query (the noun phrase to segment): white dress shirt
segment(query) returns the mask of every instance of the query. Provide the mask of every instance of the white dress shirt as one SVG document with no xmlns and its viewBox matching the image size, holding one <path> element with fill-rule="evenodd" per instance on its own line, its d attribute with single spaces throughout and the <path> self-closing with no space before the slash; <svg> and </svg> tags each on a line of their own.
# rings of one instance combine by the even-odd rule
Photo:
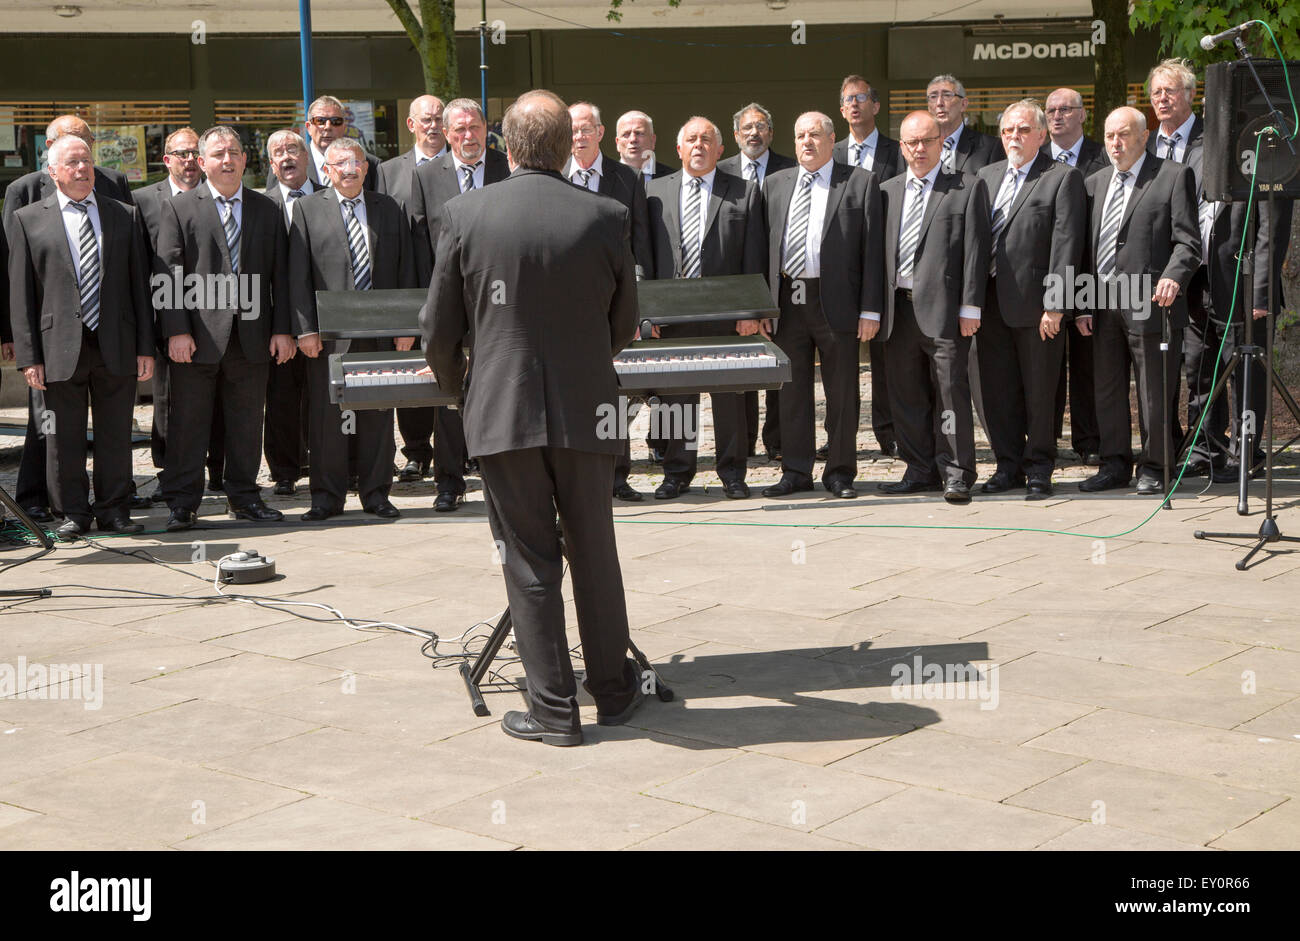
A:
<svg viewBox="0 0 1300 941">
<path fill-rule="evenodd" d="M 438 158 L 450 150 L 445 144 L 442 149 L 431 157 L 427 156 L 417 147 L 413 147 L 411 153 L 414 164 L 417 168 L 425 163 Z"/>
<path fill-rule="evenodd" d="M 244 204 L 244 188 L 242 184 L 231 198 L 234 202 L 232 207 L 236 223 L 242 234 L 242 211 Z M 225 200 L 224 196 L 217 190 L 209 179 L 206 183 L 213 200 Z M 225 216 L 225 206 L 219 201 L 216 205 L 219 220 L 224 224 Z"/>
<path fill-rule="evenodd" d="M 293 209 L 296 200 L 290 198 L 290 194 L 295 188 L 277 180 L 280 190 L 287 225 L 291 227 L 292 223 Z M 315 189 L 314 185 L 310 179 L 306 179 L 301 187 L 296 188 L 305 196 L 313 193 Z"/>
<path fill-rule="evenodd" d="M 700 196 L 700 204 L 699 211 L 701 244 L 706 233 L 707 214 L 712 189 L 717 171 L 715 169 L 698 178 L 702 181 Z M 685 229 L 685 216 L 687 204 L 692 188 L 689 182 L 694 178 L 687 171 L 683 170 L 683 174 L 679 204 L 679 218 L 683 221 L 682 229 Z M 682 246 L 683 252 L 686 246 Z"/>
<path fill-rule="evenodd" d="M 742 179 L 749 179 L 748 172 L 748 168 L 751 164 L 757 166 L 757 173 L 756 182 L 760 187 L 764 182 L 770 157 L 770 149 L 765 151 L 757 160 L 751 160 L 742 150 L 740 165 Z"/>
<path fill-rule="evenodd" d="M 874 129 L 863 141 L 858 141 L 853 135 L 851 130 L 848 140 L 848 148 L 846 152 L 846 158 L 851 165 L 858 166 L 868 170 L 874 170 L 874 156 L 876 152 L 880 135 L 878 127 Z M 865 144 L 866 150 L 861 156 L 859 163 L 853 163 L 853 148 L 855 144 Z"/>
<path fill-rule="evenodd" d="M 603 154 L 598 152 L 594 161 L 588 169 L 592 171 L 589 179 L 585 185 L 591 192 L 599 192 L 600 181 L 603 174 Z M 570 158 L 570 181 L 577 185 L 584 185 L 579 174 L 583 169 L 575 159 Z"/>
<path fill-rule="evenodd" d="M 89 209 L 85 214 L 79 209 L 71 207 L 73 200 L 61 190 L 56 188 L 59 205 L 76 277 L 79 282 L 81 277 L 80 262 L 80 236 L 82 221 L 85 215 L 90 217 L 95 236 L 100 263 L 101 281 L 103 274 L 103 238 L 99 212 L 94 191 L 82 202 L 89 204 Z"/>
<path fill-rule="evenodd" d="M 820 246 L 829 194 L 830 177 L 832 165 L 829 161 L 811 175 L 814 180 L 812 185 L 809 218 L 805 233 L 804 262 L 801 278 L 820 278 Z M 801 169 L 796 178 L 786 219 L 780 258 L 784 259 L 789 251 L 787 241 L 794 212 L 808 172 Z"/>
<path fill-rule="evenodd" d="M 177 185 L 174 179 L 169 174 L 168 181 L 171 195 L 173 198 L 181 193 L 186 191 Z"/>
<path fill-rule="evenodd" d="M 942 163 L 937 163 L 923 178 L 925 185 L 920 194 L 922 220 L 937 177 Z M 910 167 L 905 174 L 904 196 L 900 220 L 907 219 L 913 200 L 917 198 L 910 185 L 911 181 L 917 179 Z M 977 320 L 981 318 L 981 307 L 972 305 L 960 305 L 958 317 Z M 896 288 L 911 290 L 914 284 L 913 279 L 909 277 L 901 277 L 897 279 Z M 901 236 L 900 232 L 889 235 L 896 240 Z M 920 252 L 920 241 L 916 250 Z"/>
<path fill-rule="evenodd" d="M 368 256 L 373 263 L 373 248 L 370 242 L 370 233 L 368 227 L 368 221 L 363 190 L 356 198 L 360 201 L 354 206 L 354 214 L 360 225 L 362 234 L 366 244 Z M 345 234 L 347 215 L 343 203 L 349 199 L 335 189 L 338 200 L 341 216 L 344 220 Z"/>
<path fill-rule="evenodd" d="M 1120 217 L 1122 221 L 1127 208 L 1127 204 L 1135 188 L 1135 182 L 1145 161 L 1146 151 L 1143 150 L 1136 161 L 1127 171 L 1130 175 L 1127 180 L 1123 181 L 1122 198 Z M 1113 175 L 1108 183 L 1102 213 L 1104 217 L 1110 198 L 1110 192 L 1114 185 L 1115 175 Z M 1119 174 L 1118 167 L 1113 167 L 1114 174 Z"/>
<path fill-rule="evenodd" d="M 638 171 L 644 176 L 644 181 L 648 184 L 653 177 L 656 167 L 656 162 L 654 154 L 650 153 Z"/>
<path fill-rule="evenodd" d="M 316 173 L 316 178 L 319 179 L 322 187 L 327 188 L 331 186 L 330 179 L 326 171 L 326 161 L 325 154 L 317 148 L 316 143 L 309 138 L 308 148 Z"/>
<path fill-rule="evenodd" d="M 485 186 L 486 147 L 476 162 L 478 164 L 473 173 L 474 189 L 481 189 Z M 466 192 L 464 168 L 472 165 L 460 161 L 453 152 L 452 158 L 458 184 L 462 193 Z"/>
<path fill-rule="evenodd" d="M 1188 142 L 1195 119 L 1195 114 L 1191 114 L 1182 125 L 1173 132 L 1167 135 L 1158 126 L 1155 152 L 1158 157 L 1165 158 L 1169 143 L 1161 138 L 1172 138 L 1173 134 L 1178 134 L 1179 138 L 1175 145 L 1173 159 L 1180 163 L 1185 162 L 1185 158 Z"/>
<path fill-rule="evenodd" d="M 1055 142 L 1051 142 L 1050 147 L 1053 160 L 1057 160 L 1063 152 L 1069 152 L 1071 156 L 1065 162 L 1072 167 L 1077 167 L 1084 138 L 1082 132 L 1079 137 L 1071 147 L 1060 147 Z"/>
</svg>

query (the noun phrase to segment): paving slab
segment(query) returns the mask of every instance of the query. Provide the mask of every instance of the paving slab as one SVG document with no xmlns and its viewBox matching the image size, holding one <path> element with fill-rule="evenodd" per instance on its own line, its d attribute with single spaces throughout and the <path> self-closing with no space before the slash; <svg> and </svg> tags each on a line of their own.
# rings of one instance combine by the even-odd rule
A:
<svg viewBox="0 0 1300 941">
<path fill-rule="evenodd" d="M 862 849 L 854 845 L 799 831 L 720 813 L 710 813 L 666 832 L 630 846 L 630 850 L 679 852 L 684 851 L 845 851 Z"/>
<path fill-rule="evenodd" d="M 1292 799 L 1265 812 L 1224 835 L 1210 844 L 1213 848 L 1232 850 L 1294 851 L 1300 844 L 1300 802 Z"/>
</svg>

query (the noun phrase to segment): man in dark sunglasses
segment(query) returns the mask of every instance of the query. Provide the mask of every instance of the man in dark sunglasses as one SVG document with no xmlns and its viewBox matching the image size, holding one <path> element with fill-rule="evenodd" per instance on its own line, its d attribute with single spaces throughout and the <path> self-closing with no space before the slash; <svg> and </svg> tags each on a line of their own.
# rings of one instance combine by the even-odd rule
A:
<svg viewBox="0 0 1300 941">
<path fill-rule="evenodd" d="M 308 163 L 309 176 L 316 188 L 331 186 L 329 175 L 325 171 L 325 152 L 334 140 L 348 136 L 348 121 L 343 103 L 333 96 L 325 95 L 314 100 L 308 109 L 307 132 L 310 139 L 309 151 L 311 159 Z M 366 157 L 369 168 L 364 179 L 364 189 L 374 191 L 379 174 L 379 160 L 368 153 Z"/>
</svg>

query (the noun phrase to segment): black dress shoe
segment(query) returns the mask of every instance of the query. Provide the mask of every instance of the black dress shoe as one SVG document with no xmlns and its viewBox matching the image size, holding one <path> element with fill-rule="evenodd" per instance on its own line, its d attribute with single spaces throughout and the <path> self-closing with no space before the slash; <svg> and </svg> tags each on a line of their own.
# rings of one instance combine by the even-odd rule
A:
<svg viewBox="0 0 1300 941">
<path fill-rule="evenodd" d="M 780 462 L 782 458 L 782 452 L 780 448 L 771 448 L 766 451 L 766 460 L 769 462 Z"/>
<path fill-rule="evenodd" d="M 165 527 L 168 532 L 174 532 L 187 530 L 193 527 L 195 523 L 195 516 L 194 512 L 186 509 L 172 509 Z"/>
<path fill-rule="evenodd" d="M 284 520 L 283 512 L 268 507 L 262 502 L 258 501 L 237 508 L 228 503 L 227 508 L 228 516 L 232 519 L 259 522 L 276 522 Z"/>
<path fill-rule="evenodd" d="M 1089 493 L 1094 492 L 1100 492 L 1113 489 L 1125 488 L 1129 485 L 1131 478 L 1126 476 L 1122 478 L 1108 471 L 1103 471 L 1083 481 L 1079 485 L 1080 491 Z"/>
<path fill-rule="evenodd" d="M 369 513 L 383 519 L 398 519 L 401 515 L 400 511 L 388 501 L 386 500 L 371 507 L 365 508 L 365 512 Z"/>
<path fill-rule="evenodd" d="M 38 523 L 48 523 L 53 522 L 54 517 L 48 509 L 38 505 L 32 505 L 34 506 L 24 507 L 24 511 L 31 520 Z"/>
<path fill-rule="evenodd" d="M 844 499 L 852 499 L 857 496 L 857 492 L 853 485 L 852 481 L 835 480 L 823 482 L 827 491 L 837 498 Z"/>
<path fill-rule="evenodd" d="M 997 494 L 1006 492 L 1017 486 L 1024 485 L 1024 477 L 1016 478 L 1004 471 L 998 470 L 981 486 L 982 493 Z"/>
<path fill-rule="evenodd" d="M 763 497 L 783 497 L 791 495 L 797 492 L 809 492 L 815 488 L 811 479 L 805 480 L 788 475 L 784 475 L 777 483 L 766 488 L 762 492 Z"/>
<path fill-rule="evenodd" d="M 1237 482 L 1240 477 L 1240 465 L 1234 462 L 1212 470 L 1211 478 L 1214 483 Z M 1250 479 L 1257 479 L 1265 473 L 1262 465 L 1247 474 Z"/>
<path fill-rule="evenodd" d="M 880 450 L 882 455 L 895 458 L 898 457 L 898 446 L 896 441 L 889 440 L 881 443 Z"/>
<path fill-rule="evenodd" d="M 88 530 L 88 526 L 83 525 L 74 520 L 69 519 L 59 526 L 55 532 L 55 536 L 62 541 L 72 541 L 85 535 Z"/>
<path fill-rule="evenodd" d="M 473 458 L 467 458 L 464 464 L 464 472 L 475 474 L 479 473 L 480 468 L 478 460 Z"/>
<path fill-rule="evenodd" d="M 939 483 L 914 481 L 905 478 L 897 482 L 878 484 L 878 489 L 885 493 L 899 495 L 907 495 L 928 492 L 937 492 L 943 489 Z"/>
<path fill-rule="evenodd" d="M 339 515 L 340 511 L 317 506 L 312 506 L 309 510 L 300 517 L 301 521 L 306 522 L 314 522 L 323 521 L 334 516 Z"/>
<path fill-rule="evenodd" d="M 750 489 L 746 483 L 742 481 L 724 482 L 723 487 L 724 495 L 729 499 L 744 499 L 750 497 Z"/>
<path fill-rule="evenodd" d="M 350 476 L 348 482 L 348 492 L 358 492 L 359 487 L 358 476 Z"/>
<path fill-rule="evenodd" d="M 1075 452 L 1079 458 L 1079 463 L 1086 466 L 1100 467 L 1101 461 L 1099 453 L 1092 451 Z"/>
<path fill-rule="evenodd" d="M 626 708 L 617 714 L 610 715 L 597 712 L 597 724 L 601 726 L 619 726 L 625 724 L 642 704 L 646 697 L 639 687 L 635 690 L 632 700 Z"/>
<path fill-rule="evenodd" d="M 949 503 L 955 505 L 965 505 L 971 503 L 970 487 L 963 481 L 951 481 L 944 486 L 944 499 Z"/>
<path fill-rule="evenodd" d="M 643 500 L 643 495 L 625 482 L 614 486 L 613 491 L 613 496 L 619 499 L 631 502 L 639 502 Z"/>
<path fill-rule="evenodd" d="M 160 505 L 164 505 L 168 502 L 165 495 L 159 488 L 149 497 L 152 506 Z"/>
<path fill-rule="evenodd" d="M 292 480 L 287 479 L 277 480 L 273 491 L 274 495 L 283 496 L 291 496 L 295 495 L 297 490 L 296 483 Z"/>
<path fill-rule="evenodd" d="M 463 502 L 463 494 L 448 491 L 438 492 L 433 509 L 437 512 L 451 512 L 456 510 Z"/>
<path fill-rule="evenodd" d="M 1214 469 L 1209 460 L 1203 459 L 1190 461 L 1187 465 L 1183 476 L 1195 476 L 1195 477 L 1212 475 Z"/>
<path fill-rule="evenodd" d="M 415 461 L 411 460 L 402 469 L 398 475 L 399 482 L 415 482 L 421 480 L 429 474 L 430 462 Z"/>
<path fill-rule="evenodd" d="M 152 508 L 153 504 L 152 500 L 148 497 L 137 494 L 132 495 L 128 501 L 128 509 L 138 509 L 147 510 Z"/>
<path fill-rule="evenodd" d="M 103 532 L 109 532 L 121 534 L 132 534 L 142 532 L 144 528 L 142 524 L 132 522 L 129 516 L 124 515 L 117 517 L 98 521 L 98 529 Z"/>
<path fill-rule="evenodd" d="M 1026 485 L 1026 499 L 1030 500 L 1043 499 L 1053 496 L 1054 490 L 1050 478 L 1046 477 L 1030 477 Z"/>
<path fill-rule="evenodd" d="M 216 493 L 224 492 L 224 487 L 222 481 L 215 477 L 209 477 L 207 488 L 207 492 Z"/>
<path fill-rule="evenodd" d="M 546 744 L 558 746 L 574 746 L 582 744 L 583 738 L 581 730 L 566 732 L 548 729 L 540 724 L 528 713 L 517 711 L 507 711 L 501 720 L 501 727 L 506 734 L 519 739 L 530 740 L 538 740 Z"/>
<path fill-rule="evenodd" d="M 1163 493 L 1164 489 L 1162 479 L 1149 475 L 1140 475 L 1138 479 L 1137 488 L 1138 495 L 1159 495 Z"/>
<path fill-rule="evenodd" d="M 666 478 L 656 490 L 654 494 L 655 499 L 660 500 L 674 499 L 683 494 L 688 493 L 692 490 L 689 485 L 674 479 Z"/>
<path fill-rule="evenodd" d="M 824 445 L 816 449 L 815 456 L 816 460 L 821 461 L 827 460 L 829 455 L 829 449 L 828 445 Z"/>
</svg>

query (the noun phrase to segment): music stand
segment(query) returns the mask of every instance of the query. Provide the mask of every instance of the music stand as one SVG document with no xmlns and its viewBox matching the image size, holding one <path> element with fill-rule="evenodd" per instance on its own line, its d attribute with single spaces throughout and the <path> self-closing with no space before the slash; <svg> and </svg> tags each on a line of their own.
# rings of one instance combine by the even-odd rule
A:
<svg viewBox="0 0 1300 941">
<path fill-rule="evenodd" d="M 6 491 L 0 485 L 0 503 L 14 515 L 28 531 L 42 546 L 42 551 L 18 562 L 7 565 L 0 571 L 1 575 L 4 570 L 46 555 L 54 549 L 55 543 L 45 530 L 37 525 Z M 47 587 L 37 589 L 8 589 L 0 590 L 0 597 L 26 597 L 43 598 L 52 596 L 52 590 Z"/>
</svg>

